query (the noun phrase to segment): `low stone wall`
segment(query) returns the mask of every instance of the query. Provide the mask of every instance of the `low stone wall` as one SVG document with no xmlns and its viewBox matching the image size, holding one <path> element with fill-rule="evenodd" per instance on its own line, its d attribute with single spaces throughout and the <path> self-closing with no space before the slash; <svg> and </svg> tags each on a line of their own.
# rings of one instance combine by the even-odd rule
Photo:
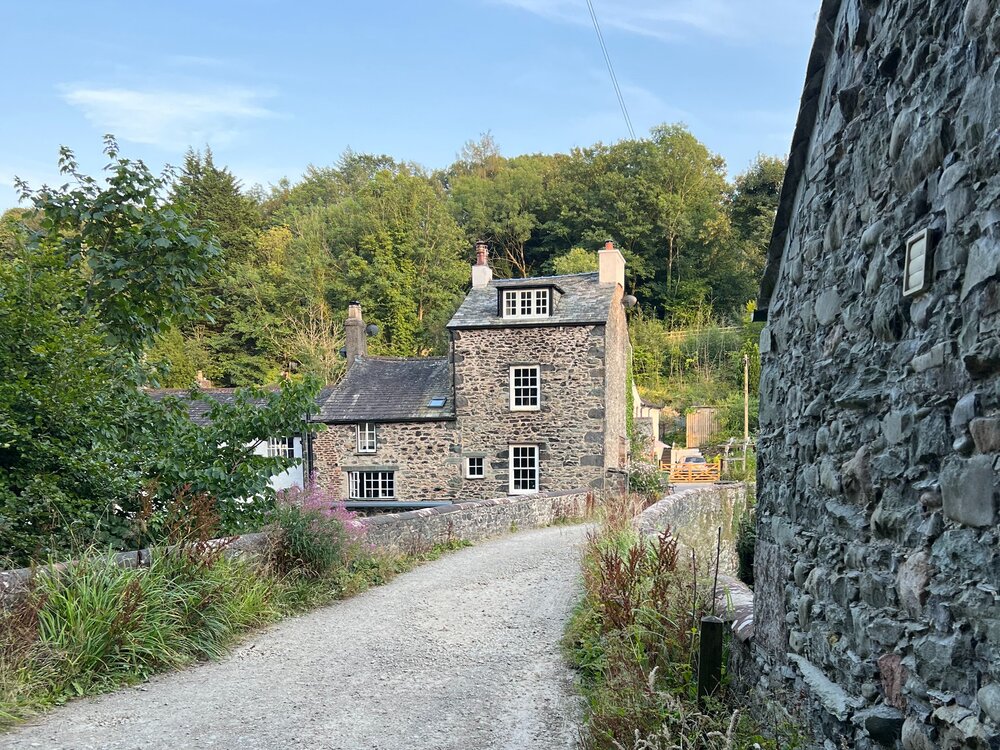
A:
<svg viewBox="0 0 1000 750">
<path fill-rule="evenodd" d="M 535 528 L 549 525 L 559 520 L 583 518 L 593 503 L 593 492 L 581 489 L 467 502 L 394 514 L 377 515 L 366 519 L 367 541 L 381 548 L 407 551 L 453 540 L 477 541 L 519 529 Z"/>
<path fill-rule="evenodd" d="M 718 527 L 723 528 L 716 606 L 722 617 L 730 623 L 737 642 L 745 644 L 753 637 L 753 592 L 735 577 L 736 566 L 733 516 L 747 504 L 747 487 L 741 483 L 711 485 L 683 490 L 667 496 L 638 515 L 633 522 L 640 533 L 649 536 L 656 536 L 669 527 L 681 546 L 714 555 Z"/>
<path fill-rule="evenodd" d="M 581 489 L 458 503 L 420 510 L 374 516 L 365 519 L 367 541 L 377 547 L 407 552 L 425 549 L 435 544 L 455 540 L 477 541 L 519 529 L 538 528 L 562 520 L 583 518 L 592 507 L 594 501 L 593 492 Z M 53 567 L 41 566 L 0 572 L 0 606 L 11 606 L 23 598 L 29 590 L 34 576 L 45 571 L 66 569 L 68 562 Z M 270 540 L 268 531 L 235 537 L 213 540 L 206 544 L 223 547 L 226 557 L 260 554 L 265 551 Z M 147 549 L 117 553 L 114 559 L 124 567 L 146 566 L 158 550 Z"/>
</svg>

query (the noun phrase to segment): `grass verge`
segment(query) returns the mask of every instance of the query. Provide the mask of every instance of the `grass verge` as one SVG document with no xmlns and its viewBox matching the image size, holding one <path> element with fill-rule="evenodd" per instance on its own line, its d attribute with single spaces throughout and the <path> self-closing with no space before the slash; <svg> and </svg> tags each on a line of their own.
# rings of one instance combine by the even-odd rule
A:
<svg viewBox="0 0 1000 750">
<path fill-rule="evenodd" d="M 585 593 L 567 628 L 564 644 L 581 680 L 588 711 L 583 747 L 589 750 L 733 750 L 751 748 L 791 750 L 803 744 L 794 728 L 784 726 L 768 738 L 727 679 L 718 695 L 699 706 L 696 691 L 699 621 L 710 609 L 711 581 L 706 571 L 693 570 L 691 560 L 683 560 L 668 530 L 655 539 L 642 538 L 630 525 L 631 511 L 612 508 L 604 522 L 589 536 L 584 553 L 583 569 Z"/>
<path fill-rule="evenodd" d="M 224 549 L 201 542 L 184 542 L 156 555 L 147 567 L 129 568 L 119 565 L 112 554 L 89 549 L 73 564 L 60 570 L 52 565 L 38 573 L 29 596 L 10 609 L 0 611 L 0 732 L 24 719 L 77 696 L 99 693 L 144 680 L 154 674 L 224 655 L 233 644 L 257 627 L 384 583 L 420 563 L 469 544 L 461 540 L 405 553 L 378 552 L 362 542 L 360 524 L 349 514 L 286 503 L 276 510 L 272 548 L 265 555 L 251 559 L 226 557 Z"/>
</svg>

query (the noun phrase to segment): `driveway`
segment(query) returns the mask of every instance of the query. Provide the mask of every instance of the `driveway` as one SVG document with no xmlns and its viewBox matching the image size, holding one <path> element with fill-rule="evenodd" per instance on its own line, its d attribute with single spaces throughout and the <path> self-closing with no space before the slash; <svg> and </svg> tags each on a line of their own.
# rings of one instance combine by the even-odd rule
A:
<svg viewBox="0 0 1000 750">
<path fill-rule="evenodd" d="M 226 660 L 200 665 L 103 696 L 75 701 L 0 737 L 0 748 L 71 748 L 75 750 L 126 750 L 180 748 L 274 749 L 495 750 L 575 748 L 583 708 L 560 652 L 559 639 L 580 591 L 579 554 L 586 527 L 562 526 L 510 535 L 450 554 L 359 596 L 278 624 L 244 642 Z"/>
</svg>

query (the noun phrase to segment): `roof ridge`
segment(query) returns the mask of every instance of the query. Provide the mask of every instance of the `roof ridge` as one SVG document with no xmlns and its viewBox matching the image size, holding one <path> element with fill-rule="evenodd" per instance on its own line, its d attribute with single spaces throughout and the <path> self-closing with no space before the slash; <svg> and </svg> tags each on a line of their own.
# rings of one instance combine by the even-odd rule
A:
<svg viewBox="0 0 1000 750">
<path fill-rule="evenodd" d="M 423 362 L 446 361 L 450 358 L 446 355 L 439 355 L 423 357 L 419 356 L 405 357 L 398 357 L 371 355 L 358 355 L 357 359 L 362 359 L 366 361 L 403 362 Z"/>
<path fill-rule="evenodd" d="M 520 278 L 495 278 L 491 282 L 529 282 L 543 280 L 569 278 L 575 278 L 593 276 L 598 276 L 600 271 L 593 271 L 589 272 L 582 272 L 567 274 L 560 274 L 541 276 L 536 276 Z"/>
</svg>

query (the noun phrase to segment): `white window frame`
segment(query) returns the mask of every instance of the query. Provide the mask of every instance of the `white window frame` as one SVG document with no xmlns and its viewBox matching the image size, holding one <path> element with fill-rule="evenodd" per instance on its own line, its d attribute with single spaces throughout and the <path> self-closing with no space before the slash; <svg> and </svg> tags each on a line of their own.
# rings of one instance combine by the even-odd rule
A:
<svg viewBox="0 0 1000 750">
<path fill-rule="evenodd" d="M 362 454 L 373 454 L 377 452 L 378 448 L 378 435 L 377 424 L 374 422 L 361 422 L 356 425 L 356 443 L 357 453 Z"/>
<path fill-rule="evenodd" d="M 294 441 L 294 437 L 284 437 L 280 438 L 269 438 L 267 441 L 267 456 L 272 457 L 295 458 Z"/>
<path fill-rule="evenodd" d="M 532 288 L 528 289 L 502 289 L 502 318 L 541 318 L 550 316 L 551 300 L 551 294 L 549 288 Z"/>
<path fill-rule="evenodd" d="M 465 479 L 485 479 L 485 457 L 481 456 L 467 456 L 465 462 Z M 474 473 L 472 467 L 473 462 L 478 462 L 478 469 L 477 473 Z"/>
<path fill-rule="evenodd" d="M 348 472 L 349 496 L 352 500 L 396 500 L 395 471 L 377 470 L 357 470 Z"/>
<path fill-rule="evenodd" d="M 510 495 L 519 495 L 534 494 L 539 492 L 540 482 L 540 461 L 538 444 L 511 444 L 508 451 L 509 467 L 508 471 L 509 477 L 508 490 Z M 526 476 L 516 476 L 517 470 L 523 470 L 530 473 Z M 527 458 L 531 463 L 527 465 L 518 465 Z M 524 486 L 526 480 L 531 486 Z M 517 455 L 523 451 L 522 455 Z"/>
<path fill-rule="evenodd" d="M 522 365 L 510 365 L 509 374 L 509 410 L 514 411 L 539 411 L 541 400 L 541 374 L 540 365 Z M 533 392 L 533 400 L 531 396 L 532 386 L 523 384 L 523 378 L 530 377 L 529 372 L 533 372 L 534 381 Z M 529 403 L 522 403 L 526 399 Z M 532 399 L 535 403 L 530 403 Z"/>
</svg>

